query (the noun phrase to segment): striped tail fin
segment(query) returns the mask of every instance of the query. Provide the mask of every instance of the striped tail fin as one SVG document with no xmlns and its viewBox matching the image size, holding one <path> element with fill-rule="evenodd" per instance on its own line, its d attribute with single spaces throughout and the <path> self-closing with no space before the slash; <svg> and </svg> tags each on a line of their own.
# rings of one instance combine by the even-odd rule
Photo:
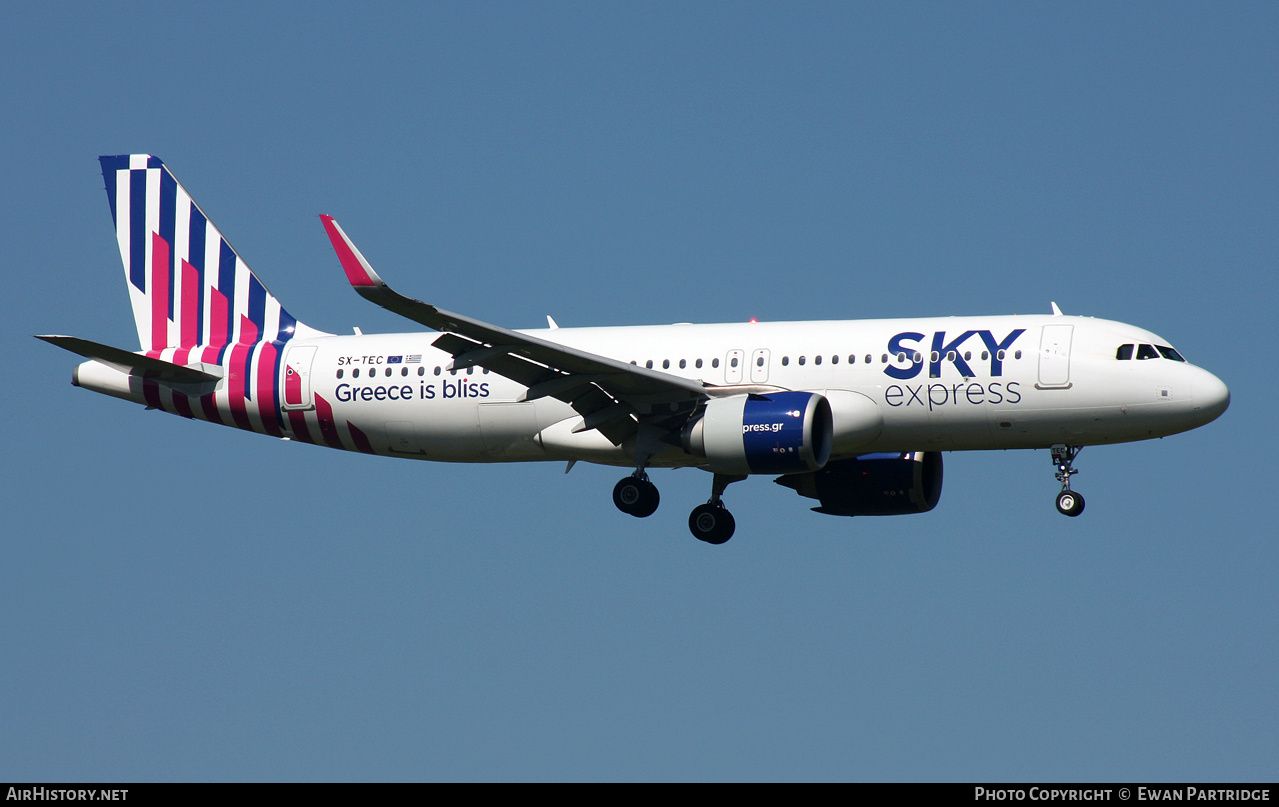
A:
<svg viewBox="0 0 1279 807">
<path fill-rule="evenodd" d="M 191 359 L 219 363 L 227 346 L 263 342 L 285 343 L 297 334 L 319 335 L 292 317 L 253 273 L 160 159 L 149 155 L 120 155 L 100 157 L 141 348 L 155 358 L 173 348 L 166 359 L 181 364 Z"/>
</svg>

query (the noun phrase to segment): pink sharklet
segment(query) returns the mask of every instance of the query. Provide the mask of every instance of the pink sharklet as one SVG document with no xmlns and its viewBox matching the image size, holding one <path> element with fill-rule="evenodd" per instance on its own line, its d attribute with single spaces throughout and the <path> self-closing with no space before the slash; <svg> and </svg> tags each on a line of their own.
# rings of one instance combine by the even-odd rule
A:
<svg viewBox="0 0 1279 807">
<path fill-rule="evenodd" d="M 379 280 L 367 262 L 347 237 L 332 216 L 321 214 L 320 218 L 343 268 L 351 285 L 358 288 L 362 287 L 366 288 L 380 286 Z"/>
</svg>

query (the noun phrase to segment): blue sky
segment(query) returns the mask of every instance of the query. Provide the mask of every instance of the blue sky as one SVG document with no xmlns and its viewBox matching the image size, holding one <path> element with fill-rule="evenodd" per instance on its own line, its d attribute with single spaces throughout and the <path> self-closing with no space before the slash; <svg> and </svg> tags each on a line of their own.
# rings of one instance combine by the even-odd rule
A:
<svg viewBox="0 0 1279 807">
<path fill-rule="evenodd" d="M 0 9 L 7 276 L 16 281 L 2 299 L 8 439 L 0 501 L 7 523 L 0 566 L 0 780 L 729 779 L 946 780 L 1269 780 L 1278 774 L 1274 421 L 1275 268 L 1279 265 L 1279 10 L 1271 3 L 402 4 L 9 4 Z M 609 499 L 618 471 L 582 465 L 452 466 L 384 460 L 296 445 L 156 413 L 70 387 L 74 358 L 30 337 L 61 332 L 128 347 L 137 345 L 96 156 L 131 152 L 160 155 L 287 309 L 322 330 L 403 331 L 407 325 L 347 288 L 316 215 L 334 214 L 385 278 L 405 293 L 509 327 L 663 323 L 1048 312 L 1049 305 L 1150 328 L 1231 385 L 1233 406 L 1217 423 L 1165 440 L 1084 450 L 1075 484 L 1089 499 L 1082 518 L 1060 518 L 1047 452 L 947 454 L 943 501 L 931 514 L 889 519 L 825 518 L 764 477 L 729 488 L 738 535 L 721 549 L 691 539 L 685 515 L 709 495 L 709 476 L 692 470 L 657 473 L 663 508 L 643 522 L 617 513 Z"/>
</svg>

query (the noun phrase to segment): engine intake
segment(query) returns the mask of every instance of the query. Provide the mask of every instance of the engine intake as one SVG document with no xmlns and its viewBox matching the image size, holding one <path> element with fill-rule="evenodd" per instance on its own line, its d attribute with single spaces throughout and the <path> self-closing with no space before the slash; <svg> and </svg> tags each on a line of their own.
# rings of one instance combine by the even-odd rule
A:
<svg viewBox="0 0 1279 807">
<path fill-rule="evenodd" d="M 937 452 L 908 452 L 887 454 L 870 454 L 853 459 L 834 462 L 815 472 L 778 477 L 774 482 L 795 490 L 802 496 L 820 500 L 820 506 L 811 509 L 820 513 L 845 516 L 874 515 L 898 515 L 927 512 L 935 507 L 940 498 L 943 476 L 942 455 Z"/>
<path fill-rule="evenodd" d="M 819 470 L 825 465 L 831 450 L 833 430 L 830 406 L 823 396 L 815 393 L 786 391 L 776 393 L 740 395 L 711 399 L 700 416 L 684 429 L 683 442 L 685 451 L 708 460 L 707 470 L 725 474 L 801 473 Z"/>
</svg>

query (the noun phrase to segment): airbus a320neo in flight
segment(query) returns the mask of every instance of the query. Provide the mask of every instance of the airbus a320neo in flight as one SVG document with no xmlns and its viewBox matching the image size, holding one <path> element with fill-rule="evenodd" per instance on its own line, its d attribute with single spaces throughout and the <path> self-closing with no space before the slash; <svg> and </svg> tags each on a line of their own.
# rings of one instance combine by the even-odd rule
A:
<svg viewBox="0 0 1279 807">
<path fill-rule="evenodd" d="M 1068 517 L 1081 514 L 1085 500 L 1070 485 L 1080 447 L 1162 437 L 1205 425 L 1227 410 L 1230 391 L 1216 376 L 1186 361 L 1164 338 L 1120 322 L 1062 315 L 1054 303 L 1052 315 L 570 328 L 513 331 L 403 296 L 387 286 L 332 217 L 320 217 L 350 283 L 365 298 L 437 333 L 331 335 L 306 326 L 281 307 L 159 158 L 145 154 L 100 157 L 141 348 L 134 352 L 67 336 L 38 337 L 89 359 L 74 370 L 73 384 L 173 414 L 337 449 L 412 459 L 461 462 L 583 461 L 634 469 L 614 486 L 613 501 L 621 512 L 645 518 L 657 510 L 660 494 L 646 473 L 652 468 L 697 467 L 712 473 L 711 499 L 693 510 L 687 523 L 695 537 L 716 545 L 732 537 L 735 522 L 721 500 L 729 484 L 760 473 L 818 503 L 817 513 L 840 516 L 922 513 L 935 508 L 942 488 L 942 451 L 1049 448 L 1060 485 L 1056 508 Z"/>
</svg>

